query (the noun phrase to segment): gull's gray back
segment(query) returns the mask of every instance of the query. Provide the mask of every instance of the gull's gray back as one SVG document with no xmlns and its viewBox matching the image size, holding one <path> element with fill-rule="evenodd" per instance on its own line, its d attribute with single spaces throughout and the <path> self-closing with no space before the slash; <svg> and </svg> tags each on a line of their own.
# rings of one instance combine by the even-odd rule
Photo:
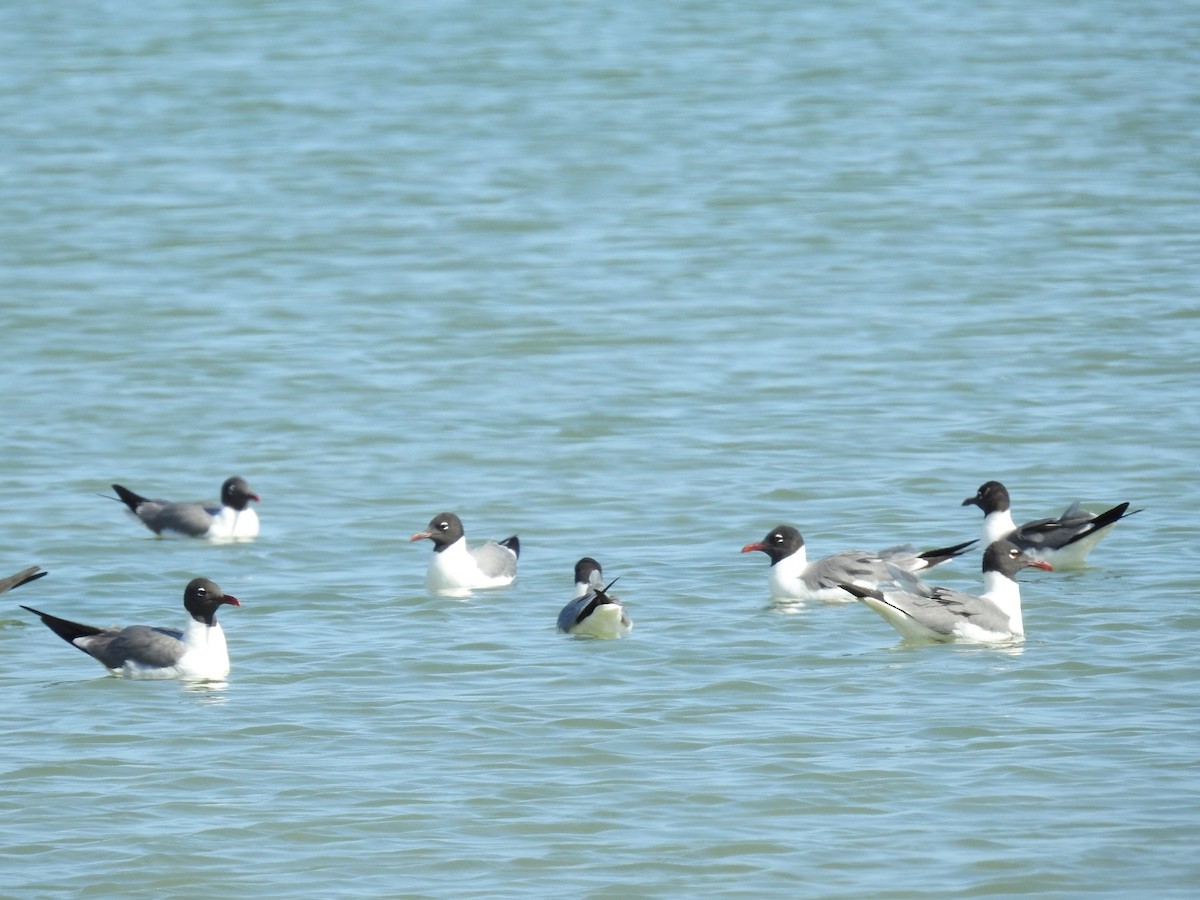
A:
<svg viewBox="0 0 1200 900">
<path fill-rule="evenodd" d="M 515 576 L 517 564 L 517 557 L 512 551 L 493 541 L 489 541 L 469 551 L 483 573 L 490 578 L 507 577 Z"/>
<path fill-rule="evenodd" d="M 943 634 L 953 634 L 956 625 L 966 622 L 990 631 L 1003 632 L 1009 630 L 1010 618 L 993 603 L 985 598 L 944 587 L 931 587 L 908 573 L 896 569 L 897 581 L 904 586 L 900 592 L 885 592 L 886 599 L 934 631 Z"/>
<path fill-rule="evenodd" d="M 211 525 L 213 517 L 220 511 L 220 507 L 201 503 L 166 502 L 159 500 L 149 500 L 139 506 L 137 516 L 149 527 L 157 533 L 167 530 L 179 532 L 191 536 L 200 536 L 205 534 Z"/>
<path fill-rule="evenodd" d="M 135 625 L 112 631 L 108 631 L 94 637 L 83 639 L 86 651 L 110 669 L 120 669 L 125 663 L 131 661 L 148 667 L 169 667 L 178 663 L 184 652 L 181 630 Z"/>
</svg>

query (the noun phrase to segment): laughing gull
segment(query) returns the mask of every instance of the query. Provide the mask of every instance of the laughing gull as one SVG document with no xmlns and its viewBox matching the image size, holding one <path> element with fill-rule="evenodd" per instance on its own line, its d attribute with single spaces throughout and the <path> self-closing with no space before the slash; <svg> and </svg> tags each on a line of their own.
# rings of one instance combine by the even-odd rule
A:
<svg viewBox="0 0 1200 900">
<path fill-rule="evenodd" d="M 1027 555 L 1013 543 L 1002 539 L 991 544 L 983 555 L 984 594 L 978 596 L 943 587 L 931 587 L 910 574 L 897 570 L 897 578 L 902 586 L 900 590 L 872 590 L 848 583 L 844 587 L 877 612 L 907 640 L 940 641 L 960 640 L 987 643 L 1010 643 L 1024 640 L 1024 635 L 1019 586 L 1016 580 L 1016 573 L 1028 566 L 1052 571 L 1050 564 Z"/>
<path fill-rule="evenodd" d="M 222 484 L 220 504 L 197 502 L 171 502 L 159 499 L 147 499 L 117 484 L 112 485 L 120 500 L 125 503 L 131 513 L 159 536 L 165 532 L 215 540 L 251 540 L 259 535 L 259 518 L 249 502 L 261 500 L 241 477 L 231 477 Z"/>
<path fill-rule="evenodd" d="M 557 627 L 558 632 L 602 638 L 620 638 L 630 633 L 633 626 L 627 612 L 618 600 L 608 595 L 607 591 L 615 581 L 603 585 L 601 565 L 591 557 L 583 557 L 575 565 L 575 593 L 573 599 L 565 605 L 558 616 Z"/>
<path fill-rule="evenodd" d="M 28 568 L 5 578 L 0 578 L 0 594 L 3 594 L 17 587 L 40 578 L 49 573 L 43 571 L 39 571 L 40 566 L 32 566 Z"/>
<path fill-rule="evenodd" d="M 1130 503 L 1125 502 L 1097 515 L 1081 509 L 1078 502 L 1073 503 L 1057 518 L 1050 517 L 1031 521 L 1016 527 L 1012 518 L 1009 493 L 999 481 L 989 481 L 980 486 L 975 496 L 965 499 L 962 506 L 977 505 L 984 513 L 983 537 L 986 545 L 1005 537 L 1031 557 L 1052 563 L 1057 568 L 1081 568 L 1088 554 L 1117 521 L 1142 510 L 1127 512 Z"/>
<path fill-rule="evenodd" d="M 187 586 L 184 593 L 184 607 L 191 617 L 184 630 L 135 625 L 122 628 L 98 628 L 65 620 L 26 606 L 21 607 L 36 615 L 61 638 L 96 659 L 113 674 L 136 679 L 181 678 L 199 680 L 220 680 L 229 674 L 230 666 L 225 636 L 216 619 L 217 608 L 223 604 L 241 606 L 237 598 L 223 593 L 215 583 L 203 578 L 195 578 Z"/>
<path fill-rule="evenodd" d="M 779 525 L 760 541 L 747 544 L 742 548 L 741 553 L 763 551 L 770 559 L 769 585 L 772 599 L 786 602 L 812 600 L 831 602 L 853 602 L 856 597 L 842 587 L 844 582 L 871 588 L 893 580 L 888 565 L 910 572 L 915 572 L 941 564 L 960 554 L 977 542 L 973 541 L 920 553 L 911 545 L 896 546 L 874 553 L 856 550 L 843 551 L 808 563 L 805 540 L 797 529 L 788 525 Z"/>
<path fill-rule="evenodd" d="M 448 596 L 466 596 L 474 589 L 501 587 L 510 584 L 515 578 L 520 547 L 518 536 L 513 535 L 499 542 L 489 541 L 475 548 L 468 548 L 462 523 L 456 513 L 442 512 L 432 518 L 426 530 L 411 535 L 411 541 L 426 539 L 432 540 L 434 553 L 428 569 L 427 586 L 430 591 Z"/>
</svg>

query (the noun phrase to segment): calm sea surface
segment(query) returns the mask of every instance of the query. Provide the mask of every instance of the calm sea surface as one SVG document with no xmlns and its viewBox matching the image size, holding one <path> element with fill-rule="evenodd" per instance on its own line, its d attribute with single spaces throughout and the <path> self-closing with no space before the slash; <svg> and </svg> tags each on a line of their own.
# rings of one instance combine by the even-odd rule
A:
<svg viewBox="0 0 1200 900">
<path fill-rule="evenodd" d="M 1195 896 L 1200 890 L 1200 597 L 1200 93 L 1200 9 L 1195 2 L 566 3 L 0 2 L 0 557 L 0 576 L 40 563 L 51 575 L 0 599 L 0 889 L 3 897 L 763 897 Z M 980 513 L 959 503 L 992 477 L 1011 487 L 1018 520 L 1128 500 L 1145 511 L 1118 526 L 1082 572 L 1023 574 L 1028 642 L 1020 649 L 906 645 L 863 606 L 772 608 L 764 556 L 737 552 L 780 522 L 800 527 L 813 554 L 910 541 L 926 549 L 978 536 Z M 222 613 L 234 665 L 228 684 L 202 687 L 112 679 L 18 607 L 23 602 L 84 622 L 181 625 L 183 584 L 205 574 L 245 603 Z M 232 547 L 155 538 L 103 495 L 114 480 L 154 497 L 211 498 L 228 475 L 243 474 L 263 497 L 261 539 Z M 459 602 L 425 593 L 429 545 L 407 540 L 441 509 L 458 511 L 475 541 L 520 533 L 524 549 L 516 585 Z M 576 641 L 553 632 L 580 555 L 602 561 L 636 623 L 628 641 Z M 978 552 L 939 571 L 941 583 L 979 587 Z"/>
</svg>

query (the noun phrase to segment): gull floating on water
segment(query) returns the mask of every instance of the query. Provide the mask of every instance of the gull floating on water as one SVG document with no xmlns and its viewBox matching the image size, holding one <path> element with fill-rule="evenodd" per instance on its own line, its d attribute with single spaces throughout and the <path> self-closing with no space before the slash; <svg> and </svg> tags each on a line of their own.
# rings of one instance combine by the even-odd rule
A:
<svg viewBox="0 0 1200 900">
<path fill-rule="evenodd" d="M 873 553 L 857 550 L 848 550 L 809 562 L 804 538 L 796 528 L 788 525 L 778 525 L 761 540 L 745 545 L 740 552 L 761 551 L 769 557 L 771 564 L 768 580 L 772 599 L 789 601 L 853 602 L 856 598 L 841 585 L 848 583 L 870 588 L 893 580 L 889 565 L 911 573 L 939 565 L 962 553 L 977 542 L 973 540 L 950 547 L 920 552 L 911 545 L 896 546 Z"/>
<path fill-rule="evenodd" d="M 218 680 L 228 675 L 230 667 L 225 636 L 215 616 L 219 605 L 241 606 L 236 597 L 224 593 L 209 579 L 195 578 L 185 588 L 183 604 L 190 617 L 183 630 L 136 625 L 119 628 L 100 628 L 65 620 L 22 604 L 22 608 L 40 617 L 44 624 L 64 640 L 97 660 L 113 674 L 136 679 L 176 678 Z"/>
<path fill-rule="evenodd" d="M 519 539 L 515 535 L 498 542 L 488 541 L 475 548 L 468 548 L 461 519 L 452 512 L 442 512 L 432 518 L 426 529 L 412 535 L 410 541 L 429 539 L 433 544 L 433 553 L 427 573 L 427 587 L 432 592 L 452 596 L 465 596 L 473 590 L 500 587 L 511 584 L 515 577 L 520 549 Z"/>
<path fill-rule="evenodd" d="M 577 562 L 575 568 L 575 592 L 572 600 L 565 605 L 558 616 L 557 627 L 558 632 L 602 638 L 620 638 L 630 633 L 633 626 L 630 617 L 622 604 L 615 598 L 608 595 L 607 591 L 616 580 L 604 586 L 601 566 L 594 558 L 584 557 Z"/>
<path fill-rule="evenodd" d="M 843 585 L 847 590 L 875 610 L 907 640 L 960 640 L 987 643 L 1010 643 L 1024 639 L 1020 591 L 1015 574 L 1028 566 L 1052 571 L 1050 563 L 1032 558 L 1011 542 L 1002 539 L 991 544 L 984 553 L 982 565 L 985 589 L 982 595 L 974 595 L 944 587 L 931 587 L 908 573 L 896 569 L 895 576 L 901 587 L 895 590 L 868 589 L 852 584 Z"/>
<path fill-rule="evenodd" d="M 1056 568 L 1082 567 L 1087 556 L 1097 543 L 1107 535 L 1116 522 L 1141 510 L 1127 511 L 1130 504 L 1125 502 L 1097 515 L 1081 509 L 1078 502 L 1071 504 L 1061 516 L 1036 519 L 1015 527 L 1011 512 L 1009 492 L 998 480 L 982 484 L 974 496 L 964 500 L 962 506 L 976 505 L 984 512 L 983 538 L 986 545 L 1005 537 L 1031 557 L 1051 563 Z"/>
<path fill-rule="evenodd" d="M 241 477 L 231 477 L 222 484 L 220 504 L 197 502 L 174 502 L 143 497 L 118 484 L 113 484 L 112 488 L 131 513 L 157 535 L 170 533 L 213 540 L 251 540 L 259 535 L 259 518 L 249 502 L 261 500 Z"/>
</svg>

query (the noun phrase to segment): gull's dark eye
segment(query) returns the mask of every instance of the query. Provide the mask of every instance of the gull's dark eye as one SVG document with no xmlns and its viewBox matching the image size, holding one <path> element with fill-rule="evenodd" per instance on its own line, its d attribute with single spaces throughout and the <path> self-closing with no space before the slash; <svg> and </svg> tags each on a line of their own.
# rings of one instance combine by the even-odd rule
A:
<svg viewBox="0 0 1200 900">
<path fill-rule="evenodd" d="M 447 531 L 449 526 L 448 522 L 443 521 L 438 523 L 437 528 L 441 531 Z"/>
<path fill-rule="evenodd" d="M 205 596 L 207 593 L 206 588 L 199 586 L 196 591 L 199 596 Z"/>
<path fill-rule="evenodd" d="M 771 538 L 774 543 L 781 543 L 783 539 L 783 535 L 779 533 L 774 533 Z"/>
<path fill-rule="evenodd" d="M 1011 549 L 1009 554 L 1011 558 L 1016 559 L 1020 552 L 1018 548 Z"/>
</svg>

